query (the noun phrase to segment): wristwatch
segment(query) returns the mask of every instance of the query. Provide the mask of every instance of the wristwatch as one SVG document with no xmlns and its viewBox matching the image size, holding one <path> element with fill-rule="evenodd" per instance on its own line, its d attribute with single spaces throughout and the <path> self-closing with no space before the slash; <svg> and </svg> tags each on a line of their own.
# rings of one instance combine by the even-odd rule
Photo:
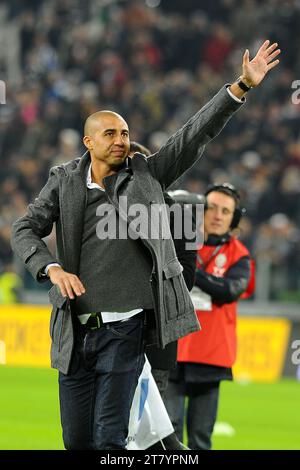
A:
<svg viewBox="0 0 300 470">
<path fill-rule="evenodd" d="M 244 92 L 248 92 L 252 87 L 248 85 L 243 81 L 241 75 L 237 80 L 237 84 Z"/>
</svg>

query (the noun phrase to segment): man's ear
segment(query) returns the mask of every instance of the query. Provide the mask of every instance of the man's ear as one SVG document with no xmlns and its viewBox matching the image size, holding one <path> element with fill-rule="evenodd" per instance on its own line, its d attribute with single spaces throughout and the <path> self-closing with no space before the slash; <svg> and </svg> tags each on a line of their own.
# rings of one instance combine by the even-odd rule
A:
<svg viewBox="0 0 300 470">
<path fill-rule="evenodd" d="M 90 136 L 84 136 L 83 138 L 83 142 L 85 146 L 88 150 L 92 150 L 92 140 Z"/>
</svg>

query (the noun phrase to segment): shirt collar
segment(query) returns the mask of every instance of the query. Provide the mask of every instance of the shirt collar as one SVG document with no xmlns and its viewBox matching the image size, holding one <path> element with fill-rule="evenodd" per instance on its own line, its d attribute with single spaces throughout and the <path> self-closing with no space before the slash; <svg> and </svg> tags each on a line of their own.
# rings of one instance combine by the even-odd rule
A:
<svg viewBox="0 0 300 470">
<path fill-rule="evenodd" d="M 90 189 L 98 189 L 102 191 L 105 191 L 105 189 L 96 183 L 92 182 L 91 168 L 92 164 L 90 163 L 87 174 L 86 183 L 87 188 Z"/>
<path fill-rule="evenodd" d="M 86 180 L 86 185 L 88 189 L 98 189 L 104 191 L 105 191 L 105 189 L 96 183 L 92 182 L 92 178 L 91 171 L 92 163 L 90 163 L 88 169 Z M 119 171 L 123 170 L 124 171 L 132 173 L 131 162 L 131 161 L 130 157 L 126 157 L 126 158 L 123 163 L 120 167 Z"/>
</svg>

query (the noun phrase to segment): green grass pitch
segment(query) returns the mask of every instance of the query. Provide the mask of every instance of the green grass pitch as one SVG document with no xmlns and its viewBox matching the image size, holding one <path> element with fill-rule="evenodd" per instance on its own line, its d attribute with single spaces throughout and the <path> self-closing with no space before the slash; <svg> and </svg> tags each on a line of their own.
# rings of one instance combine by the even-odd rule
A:
<svg viewBox="0 0 300 470">
<path fill-rule="evenodd" d="M 213 438 L 213 449 L 300 449 L 300 409 L 299 402 L 300 382 L 285 379 L 275 384 L 244 384 L 223 382 L 221 388 L 217 430 Z M 59 416 L 57 371 L 47 369 L 0 366 L 0 450 L 19 449 L 63 449 Z"/>
</svg>

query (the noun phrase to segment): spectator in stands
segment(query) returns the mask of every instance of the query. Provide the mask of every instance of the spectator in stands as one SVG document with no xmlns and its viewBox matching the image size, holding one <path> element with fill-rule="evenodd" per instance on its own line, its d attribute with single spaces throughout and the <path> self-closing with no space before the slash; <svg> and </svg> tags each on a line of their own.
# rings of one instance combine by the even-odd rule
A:
<svg viewBox="0 0 300 470">
<path fill-rule="evenodd" d="M 0 304 L 14 304 L 20 302 L 21 296 L 21 290 L 23 283 L 22 279 L 19 275 L 14 272 L 13 267 L 9 264 L 0 267 L 1 272 L 0 273 Z"/>
</svg>

